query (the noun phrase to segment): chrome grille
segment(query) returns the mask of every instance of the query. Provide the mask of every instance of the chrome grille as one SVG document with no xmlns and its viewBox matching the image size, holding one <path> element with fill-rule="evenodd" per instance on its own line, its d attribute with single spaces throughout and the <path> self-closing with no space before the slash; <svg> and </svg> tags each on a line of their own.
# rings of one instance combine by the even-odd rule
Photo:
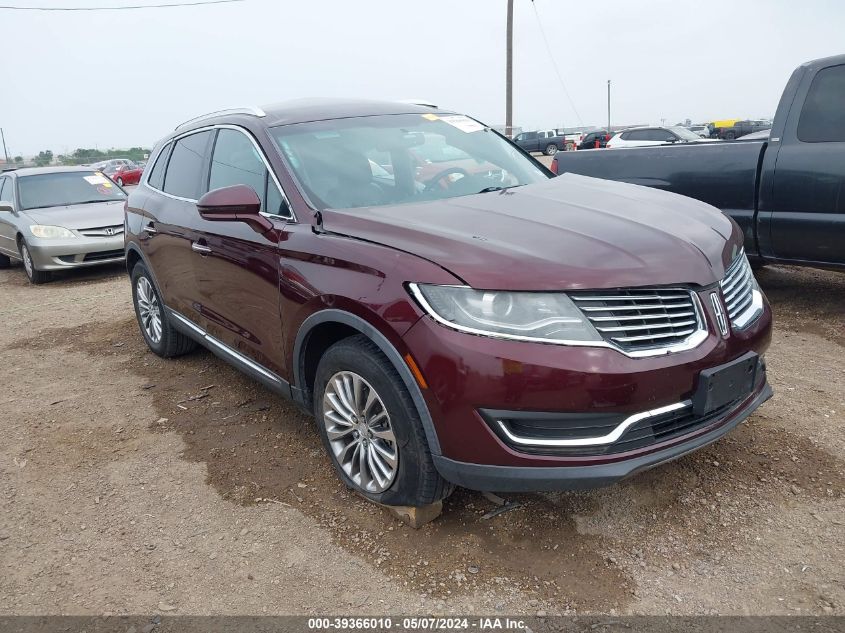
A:
<svg viewBox="0 0 845 633">
<path fill-rule="evenodd" d="M 696 333 L 705 330 L 699 302 L 692 291 L 680 288 L 639 288 L 631 289 L 594 291 L 570 293 L 570 297 L 605 340 L 626 351 L 651 350 L 664 351 L 685 342 Z"/>
<path fill-rule="evenodd" d="M 82 235 L 88 237 L 111 237 L 124 234 L 124 224 L 116 225 L 81 229 L 77 231 Z"/>
<path fill-rule="evenodd" d="M 736 325 L 739 318 L 752 306 L 754 297 L 754 277 L 747 258 L 744 253 L 737 257 L 728 269 L 720 284 L 725 305 L 731 323 Z"/>
</svg>

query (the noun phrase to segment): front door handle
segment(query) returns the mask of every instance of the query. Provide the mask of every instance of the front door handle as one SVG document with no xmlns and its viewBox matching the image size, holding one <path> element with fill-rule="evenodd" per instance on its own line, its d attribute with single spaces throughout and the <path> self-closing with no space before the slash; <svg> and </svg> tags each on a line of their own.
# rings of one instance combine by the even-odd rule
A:
<svg viewBox="0 0 845 633">
<path fill-rule="evenodd" d="M 192 242 L 191 247 L 193 251 L 201 254 L 202 255 L 208 255 L 213 250 L 209 247 L 196 242 Z"/>
<path fill-rule="evenodd" d="M 149 234 L 156 234 L 157 232 L 152 222 L 149 222 L 144 229 L 145 232 Z"/>
</svg>

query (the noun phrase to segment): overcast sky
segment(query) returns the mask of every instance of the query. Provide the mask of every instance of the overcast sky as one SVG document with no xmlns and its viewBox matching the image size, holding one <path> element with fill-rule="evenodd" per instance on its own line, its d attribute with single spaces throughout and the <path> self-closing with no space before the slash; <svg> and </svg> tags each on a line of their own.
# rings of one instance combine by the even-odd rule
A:
<svg viewBox="0 0 845 633">
<path fill-rule="evenodd" d="M 342 96 L 391 99 L 424 98 L 496 125 L 504 122 L 505 0 L 247 0 L 235 4 L 131 11 L 40 12 L 0 10 L 0 120 L 11 156 L 50 149 L 59 154 L 81 147 L 149 146 L 186 118 L 224 107 L 270 103 L 303 96 Z M 784 83 L 796 65 L 814 58 L 844 53 L 845 2 L 841 0 L 536 0 L 536 6 L 573 104 L 569 103 L 552 65 L 530 0 L 516 0 L 514 123 L 527 129 L 606 123 L 606 79 L 613 80 L 613 123 L 655 123 L 773 115 Z M 5 0 L 1 4 L 62 7 L 155 4 L 163 0 Z"/>
</svg>

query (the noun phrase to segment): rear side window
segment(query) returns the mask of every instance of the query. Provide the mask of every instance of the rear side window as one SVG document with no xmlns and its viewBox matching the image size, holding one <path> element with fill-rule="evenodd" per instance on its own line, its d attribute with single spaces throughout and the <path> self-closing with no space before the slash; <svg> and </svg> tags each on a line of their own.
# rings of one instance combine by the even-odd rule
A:
<svg viewBox="0 0 845 633">
<path fill-rule="evenodd" d="M 171 144 L 167 144 L 159 154 L 148 179 L 149 184 L 156 189 L 162 189 L 165 169 L 169 153 L 171 148 Z"/>
<path fill-rule="evenodd" d="M 8 198 L 6 190 L 8 188 L 10 193 L 11 187 L 6 184 L 10 183 L 10 179 L 5 177 L 0 179 L 0 201 L 4 201 L 11 202 L 11 197 L 9 194 Z"/>
<path fill-rule="evenodd" d="M 163 191 L 172 195 L 194 200 L 199 198 L 202 188 L 202 176 L 208 142 L 211 136 L 211 131 L 204 131 L 184 137 L 175 142 L 165 175 Z"/>
<path fill-rule="evenodd" d="M 817 74 L 812 83 L 801 112 L 798 127 L 798 137 L 801 141 L 810 143 L 829 142 L 845 142 L 845 87 L 845 66 L 840 65 L 824 69 Z"/>
</svg>

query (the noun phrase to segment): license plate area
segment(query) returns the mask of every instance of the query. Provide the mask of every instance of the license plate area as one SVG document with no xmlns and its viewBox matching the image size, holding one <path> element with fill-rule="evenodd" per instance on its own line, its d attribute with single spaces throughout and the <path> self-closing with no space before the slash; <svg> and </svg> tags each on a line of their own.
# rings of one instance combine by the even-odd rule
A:
<svg viewBox="0 0 845 633">
<path fill-rule="evenodd" d="M 754 352 L 748 352 L 743 356 L 728 363 L 701 371 L 693 401 L 693 413 L 698 416 L 702 416 L 752 393 L 759 364 L 759 355 Z"/>
</svg>

